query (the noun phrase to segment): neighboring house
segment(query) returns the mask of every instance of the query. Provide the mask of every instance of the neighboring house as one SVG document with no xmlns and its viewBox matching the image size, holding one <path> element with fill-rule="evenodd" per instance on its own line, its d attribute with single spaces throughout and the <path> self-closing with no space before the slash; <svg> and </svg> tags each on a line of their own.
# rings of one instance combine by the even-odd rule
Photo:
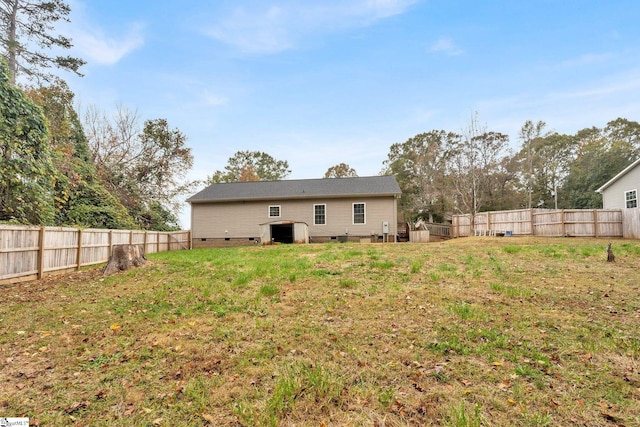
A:
<svg viewBox="0 0 640 427">
<path fill-rule="evenodd" d="M 193 247 L 235 246 L 274 242 L 287 243 L 301 242 L 356 241 L 377 236 L 388 241 L 395 241 L 397 233 L 397 203 L 402 191 L 393 176 L 375 176 L 369 177 L 244 182 L 212 184 L 187 200 L 191 207 L 191 226 Z"/>
<path fill-rule="evenodd" d="M 596 191 L 602 194 L 603 198 L 603 209 L 634 209 L 639 207 L 638 200 L 640 185 L 640 158 L 615 176 Z"/>
</svg>

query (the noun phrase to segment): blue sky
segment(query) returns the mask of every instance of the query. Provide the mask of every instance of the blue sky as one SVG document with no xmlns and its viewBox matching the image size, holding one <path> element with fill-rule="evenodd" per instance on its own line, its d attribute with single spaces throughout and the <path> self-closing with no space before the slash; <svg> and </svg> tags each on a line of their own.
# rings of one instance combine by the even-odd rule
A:
<svg viewBox="0 0 640 427">
<path fill-rule="evenodd" d="M 71 53 L 87 60 L 83 78 L 64 75 L 82 108 L 92 104 L 105 111 L 113 111 L 118 104 L 137 110 L 142 119 L 163 118 L 186 134 L 196 161 L 190 178 L 202 179 L 225 166 L 229 157 L 239 150 L 263 151 L 280 160 L 288 160 L 292 172 L 289 179 L 320 178 L 328 168 L 344 161 L 362 176 L 378 174 L 392 144 L 433 129 L 461 132 L 475 112 L 488 129 L 509 134 L 513 149 L 519 148 L 518 130 L 526 120 L 547 121 L 548 129 L 571 134 L 585 127 L 602 126 L 619 116 L 640 122 L 640 2 L 589 0 L 497 0 L 493 1 L 419 0 L 276 0 L 70 0 L 72 22 L 63 29 L 75 45 Z"/>
</svg>

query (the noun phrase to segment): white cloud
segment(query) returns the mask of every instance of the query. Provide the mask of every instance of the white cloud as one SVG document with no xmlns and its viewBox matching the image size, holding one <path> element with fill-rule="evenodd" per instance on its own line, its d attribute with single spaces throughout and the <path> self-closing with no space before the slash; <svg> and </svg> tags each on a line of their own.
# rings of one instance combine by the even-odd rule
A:
<svg viewBox="0 0 640 427">
<path fill-rule="evenodd" d="M 372 25 L 378 21 L 404 12 L 419 0 L 328 0 L 321 2 L 300 2 L 288 0 L 266 5 L 262 2 L 254 1 L 236 7 L 220 20 L 206 27 L 203 32 L 217 40 L 235 47 L 246 53 L 271 54 L 294 48 L 307 36 Z"/>
<path fill-rule="evenodd" d="M 632 70 L 622 74 L 607 77 L 597 81 L 592 82 L 589 87 L 578 90 L 570 91 L 563 91 L 558 93 L 554 98 L 563 99 L 569 99 L 573 100 L 600 97 L 607 97 L 617 95 L 622 95 L 626 97 L 633 97 L 640 89 L 640 70 Z"/>
<path fill-rule="evenodd" d="M 636 69 L 580 84 L 564 90 L 550 90 L 532 93 L 524 92 L 501 98 L 479 100 L 474 106 L 484 118 L 488 118 L 490 127 L 509 134 L 513 145 L 518 145 L 517 132 L 526 120 L 542 120 L 547 122 L 549 130 L 572 134 L 583 128 L 594 126 L 604 126 L 607 121 L 620 117 L 626 117 L 632 119 L 640 109 L 640 69 Z"/>
<path fill-rule="evenodd" d="M 601 63 L 604 63 L 612 60 L 615 56 L 611 53 L 607 53 L 599 54 L 587 53 L 589 54 L 584 54 L 576 58 L 572 58 L 567 60 L 562 63 L 563 66 L 568 67 L 579 67 Z"/>
<path fill-rule="evenodd" d="M 460 55 L 464 53 L 464 51 L 457 47 L 455 43 L 451 38 L 445 37 L 441 37 L 433 43 L 430 48 L 430 51 L 435 52 L 443 53 L 454 56 L 456 55 Z"/>
<path fill-rule="evenodd" d="M 202 98 L 207 106 L 221 106 L 227 104 L 228 100 L 227 98 L 210 92 L 205 90 L 202 94 Z"/>
<path fill-rule="evenodd" d="M 254 53 L 275 53 L 292 47 L 291 30 L 285 27 L 288 19 L 280 8 L 272 6 L 262 11 L 248 11 L 240 7 L 236 8 L 228 18 L 207 30 L 206 34 L 224 43 L 232 45 L 245 52 Z"/>
<path fill-rule="evenodd" d="M 132 52 L 144 45 L 144 24 L 137 22 L 130 23 L 124 31 L 118 29 L 118 37 L 111 34 L 102 27 L 98 25 L 88 16 L 85 1 L 77 0 L 69 0 L 71 11 L 70 22 L 58 23 L 63 33 L 72 39 L 72 54 L 85 60 L 90 64 L 113 65 Z M 112 34 L 116 30 L 110 30 Z"/>
<path fill-rule="evenodd" d="M 117 38 L 107 36 L 100 31 L 94 31 L 90 32 L 83 29 L 79 29 L 73 32 L 72 37 L 74 46 L 79 55 L 85 59 L 90 63 L 94 63 L 102 65 L 114 65 L 127 55 L 133 51 L 144 45 L 144 38 L 142 34 L 143 25 L 139 24 L 132 24 L 124 36 Z"/>
</svg>

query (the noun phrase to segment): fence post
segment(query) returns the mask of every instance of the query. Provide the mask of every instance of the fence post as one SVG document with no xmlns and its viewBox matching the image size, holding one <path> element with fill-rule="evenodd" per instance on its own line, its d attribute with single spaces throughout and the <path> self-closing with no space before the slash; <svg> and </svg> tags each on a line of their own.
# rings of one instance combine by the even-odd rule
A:
<svg viewBox="0 0 640 427">
<path fill-rule="evenodd" d="M 109 230 L 108 237 L 108 258 L 110 258 L 112 254 L 113 238 L 113 230 Z"/>
<path fill-rule="evenodd" d="M 535 236 L 535 225 L 534 212 L 533 208 L 530 208 L 530 221 L 531 235 L 534 236 Z"/>
<path fill-rule="evenodd" d="M 191 230 L 189 230 L 188 229 L 187 234 L 188 243 L 187 246 L 190 251 L 192 249 L 192 245 Z"/>
<path fill-rule="evenodd" d="M 133 230 L 130 231 L 129 240 L 129 245 L 133 245 L 133 232 L 134 234 Z"/>
<path fill-rule="evenodd" d="M 76 257 L 77 264 L 76 271 L 80 270 L 81 266 L 82 245 L 82 238 L 83 230 L 78 228 L 77 252 Z"/>
<path fill-rule="evenodd" d="M 45 242 L 44 244 L 45 238 L 45 226 L 41 226 L 39 232 L 38 256 L 38 267 L 37 276 L 38 280 L 42 279 L 44 274 L 44 256 Z"/>
<path fill-rule="evenodd" d="M 566 234 L 565 217 L 565 211 L 563 208 L 561 211 L 561 235 L 563 238 Z"/>
<path fill-rule="evenodd" d="M 598 213 L 597 209 L 594 209 L 593 211 L 594 229 L 594 234 L 596 238 L 598 238 L 600 233 L 599 232 Z"/>
<path fill-rule="evenodd" d="M 147 230 L 144 231 L 143 246 L 143 251 L 146 256 L 147 252 Z"/>
</svg>

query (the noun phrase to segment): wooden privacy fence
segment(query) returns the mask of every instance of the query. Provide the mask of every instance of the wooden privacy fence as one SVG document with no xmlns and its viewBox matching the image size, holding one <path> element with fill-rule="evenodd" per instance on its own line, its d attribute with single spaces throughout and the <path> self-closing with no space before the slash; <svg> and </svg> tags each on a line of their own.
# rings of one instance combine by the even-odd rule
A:
<svg viewBox="0 0 640 427">
<path fill-rule="evenodd" d="M 623 225 L 623 237 L 630 239 L 640 239 L 640 208 L 631 208 L 629 209 L 622 209 Z"/>
<path fill-rule="evenodd" d="M 429 230 L 411 230 L 413 231 L 409 231 L 409 241 L 415 243 L 428 243 L 430 240 L 430 234 Z"/>
<path fill-rule="evenodd" d="M 24 281 L 42 278 L 45 274 L 57 271 L 75 269 L 108 261 L 113 245 L 120 244 L 132 244 L 143 245 L 145 254 L 165 251 L 190 249 L 190 231 L 166 232 L 90 229 L 86 229 L 0 225 L 0 284 Z"/>
<path fill-rule="evenodd" d="M 580 237 L 624 237 L 623 228 L 623 215 L 621 210 L 607 210 L 603 209 L 590 210 L 520 209 L 522 210 L 483 212 L 475 215 L 475 227 L 471 228 L 471 215 L 452 215 L 451 233 L 453 237 L 465 237 L 476 234 L 495 235 L 494 233 L 502 233 L 514 235 L 527 235 L 553 237 L 563 236 Z"/>
</svg>

